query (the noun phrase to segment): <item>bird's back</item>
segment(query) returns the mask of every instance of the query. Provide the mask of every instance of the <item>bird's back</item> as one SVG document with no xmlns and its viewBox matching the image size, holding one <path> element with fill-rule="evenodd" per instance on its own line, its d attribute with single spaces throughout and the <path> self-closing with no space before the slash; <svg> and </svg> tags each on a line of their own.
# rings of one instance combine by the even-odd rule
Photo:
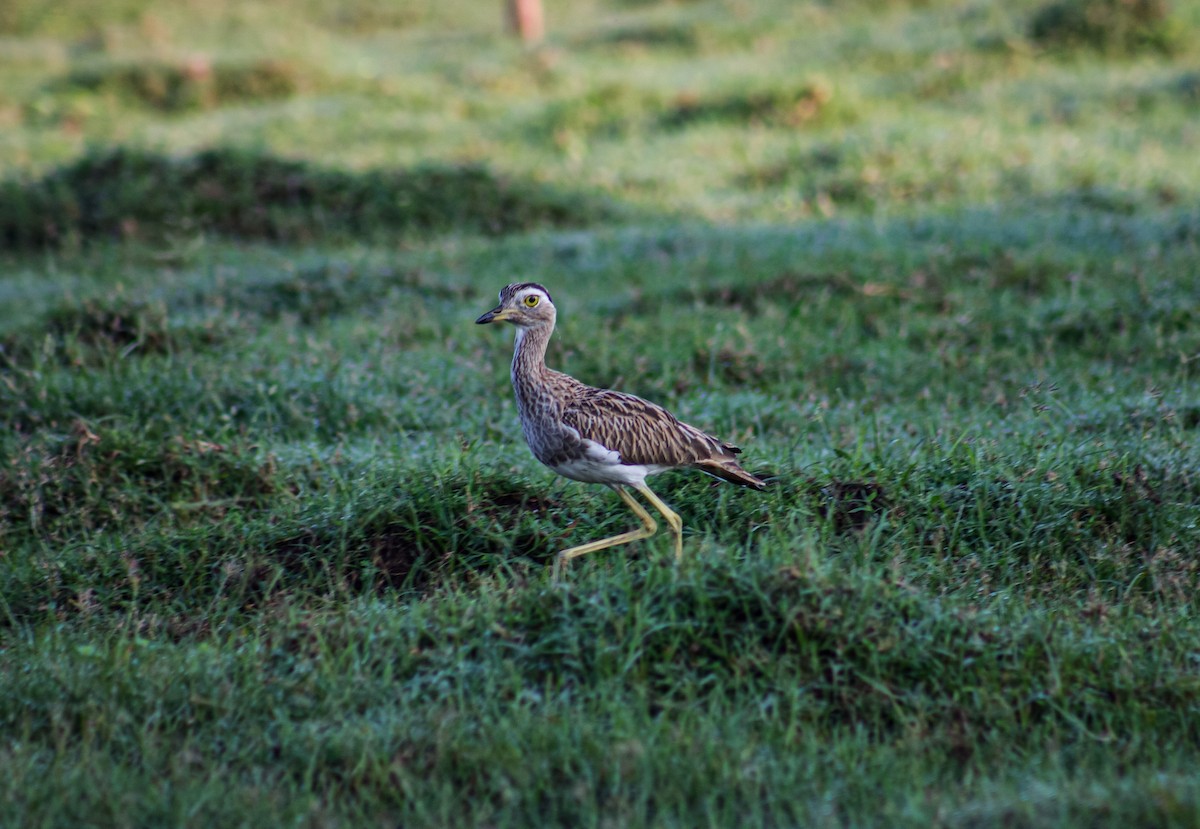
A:
<svg viewBox="0 0 1200 829">
<path fill-rule="evenodd" d="M 664 408 L 634 395 L 588 386 L 565 375 L 559 375 L 569 381 L 560 386 L 563 423 L 578 432 L 582 439 L 591 441 L 619 454 L 622 463 L 660 468 L 694 467 L 731 482 L 758 489 L 765 488 L 765 483 L 741 468 L 736 459 L 740 449 L 679 420 Z"/>
</svg>

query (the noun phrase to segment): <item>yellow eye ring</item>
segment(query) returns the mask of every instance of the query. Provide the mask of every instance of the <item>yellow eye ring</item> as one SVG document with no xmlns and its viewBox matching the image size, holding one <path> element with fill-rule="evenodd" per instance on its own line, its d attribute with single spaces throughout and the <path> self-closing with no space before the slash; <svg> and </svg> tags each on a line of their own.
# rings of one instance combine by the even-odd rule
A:
<svg viewBox="0 0 1200 829">
<path fill-rule="evenodd" d="M 525 297 L 523 301 L 524 305 L 529 308 L 533 308 L 537 306 L 539 302 L 539 298 L 536 294 L 532 294 Z"/>
</svg>

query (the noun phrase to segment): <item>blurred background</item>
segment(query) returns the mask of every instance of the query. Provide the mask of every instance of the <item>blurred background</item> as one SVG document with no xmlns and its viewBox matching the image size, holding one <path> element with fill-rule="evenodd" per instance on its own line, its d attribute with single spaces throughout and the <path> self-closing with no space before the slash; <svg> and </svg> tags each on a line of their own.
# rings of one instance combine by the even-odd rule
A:
<svg viewBox="0 0 1200 829">
<path fill-rule="evenodd" d="M 316 176 L 306 201 L 335 216 L 365 180 L 320 175 L 434 163 L 567 188 L 567 205 L 534 209 L 530 223 L 578 224 L 596 218 L 593 204 L 576 217 L 570 205 L 581 191 L 610 199 L 603 208 L 729 221 L 794 221 L 814 217 L 905 212 L 978 204 L 1058 203 L 1125 212 L 1193 200 L 1200 182 L 1200 4 L 1178 0 L 852 0 L 817 2 L 782 0 L 594 0 L 544 3 L 544 36 L 517 37 L 506 1 L 258 0 L 243 2 L 184 0 L 6 0 L 0 7 L 0 170 L 10 189 L 0 216 L 0 239 L 35 244 L 66 234 L 149 232 L 171 202 L 144 204 L 149 189 L 175 198 L 175 222 L 190 199 L 160 190 L 172 179 L 193 194 L 200 175 L 232 210 L 239 198 L 227 180 L 261 179 L 242 195 L 261 207 L 279 177 Z M 473 185 L 457 179 L 417 185 L 444 194 L 455 224 Z M 285 230 L 221 220 L 233 234 L 320 232 L 308 216 Z M 161 166 L 212 149 L 238 151 L 202 161 L 203 173 Z M 377 220 L 393 233 L 412 218 L 368 213 L 359 216 L 364 231 Z M 112 215 L 87 217 L 96 192 L 122 207 Z M 86 226 L 46 229 L 47 215 L 77 214 Z M 495 215 L 473 216 L 485 228 L 511 221 Z M 116 147 L 140 151 L 115 163 L 106 154 Z M 317 166 L 269 167 L 280 159 Z M 56 196 L 36 184 L 51 175 Z"/>
</svg>

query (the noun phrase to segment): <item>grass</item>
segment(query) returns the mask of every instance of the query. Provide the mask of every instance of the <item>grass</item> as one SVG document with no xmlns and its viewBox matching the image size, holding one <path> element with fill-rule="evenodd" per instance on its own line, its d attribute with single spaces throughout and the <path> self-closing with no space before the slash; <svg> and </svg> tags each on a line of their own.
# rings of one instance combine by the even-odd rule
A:
<svg viewBox="0 0 1200 829">
<path fill-rule="evenodd" d="M 1112 52 L 1134 52 L 1147 50 L 1170 51 L 1176 32 L 1172 24 L 1170 4 L 1161 0 L 1140 0 L 1136 2 L 1111 2 L 1107 0 L 1065 0 L 1044 6 L 1030 23 L 1030 34 L 1035 42 L 1051 45 L 1057 44 L 1069 47 L 1081 46 Z"/>
<path fill-rule="evenodd" d="M 540 227 L 582 225 L 613 212 L 594 198 L 555 192 L 542 184 L 502 180 L 482 165 L 426 165 L 408 170 L 353 173 L 316 168 L 305 163 L 238 151 L 209 150 L 181 160 L 150 153 L 121 149 L 90 154 L 35 181 L 11 180 L 0 185 L 4 207 L 0 209 L 0 237 L 14 247 L 40 248 L 52 245 L 78 245 L 100 238 L 161 238 L 172 234 L 209 232 L 227 236 L 294 242 L 369 237 L 370 233 L 404 236 L 453 231 L 500 234 Z"/>
<path fill-rule="evenodd" d="M 1042 5 L 877 2 L 848 4 L 594 3 L 555 11 L 548 45 L 527 53 L 493 35 L 499 9 L 455 3 L 399 11 L 384 3 L 159 4 L 152 13 L 115 0 L 58 16 L 18 3 L 0 13 L 1 136 L 0 432 L 0 811 L 13 825 L 603 825 L 1194 826 L 1200 819 L 1199 452 L 1200 331 L 1194 56 L 1192 3 L 1162 9 L 1172 47 L 1147 50 L 1035 38 Z M 655 480 L 685 521 L 685 560 L 675 566 L 665 537 L 579 559 L 558 587 L 546 567 L 558 549 L 628 528 L 630 515 L 610 492 L 553 478 L 523 447 L 507 378 L 510 337 L 470 324 L 514 278 L 547 283 L 562 310 L 549 361 L 587 381 L 643 394 L 745 448 L 746 466 L 773 482 L 762 494 L 675 472 Z M 203 54 L 211 67 L 256 67 L 269 54 L 306 82 L 162 108 L 122 87 Z"/>
</svg>

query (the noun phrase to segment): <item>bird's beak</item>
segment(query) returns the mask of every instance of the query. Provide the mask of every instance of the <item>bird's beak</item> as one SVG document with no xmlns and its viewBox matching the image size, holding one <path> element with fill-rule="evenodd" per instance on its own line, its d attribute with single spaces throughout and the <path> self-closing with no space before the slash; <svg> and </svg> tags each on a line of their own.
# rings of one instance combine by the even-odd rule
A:
<svg viewBox="0 0 1200 829">
<path fill-rule="evenodd" d="M 477 318 L 476 324 L 488 324 L 494 322 L 507 320 L 513 315 L 511 310 L 504 309 L 500 306 L 496 307 Z"/>
</svg>

